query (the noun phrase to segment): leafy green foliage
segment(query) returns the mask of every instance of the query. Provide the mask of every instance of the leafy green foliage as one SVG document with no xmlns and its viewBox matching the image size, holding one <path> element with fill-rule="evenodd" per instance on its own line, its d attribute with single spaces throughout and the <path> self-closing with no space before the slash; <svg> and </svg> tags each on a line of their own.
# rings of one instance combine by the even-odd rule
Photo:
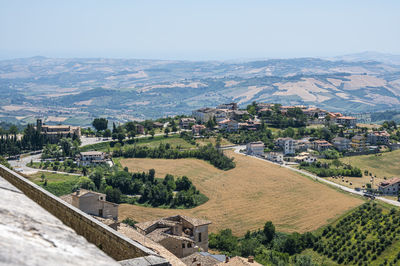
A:
<svg viewBox="0 0 400 266">
<path fill-rule="evenodd" d="M 317 241 L 314 245 L 313 249 L 339 263 L 350 264 L 369 265 L 375 261 L 387 248 L 391 246 L 393 242 L 399 240 L 400 229 L 398 229 L 400 222 L 399 210 L 393 209 L 387 213 L 383 213 L 382 209 L 375 204 L 366 203 L 359 208 L 350 215 L 340 220 L 335 227 L 331 226 L 326 227 Z"/>
<path fill-rule="evenodd" d="M 174 176 L 167 174 L 163 180 L 156 179 L 154 169 L 152 169 L 147 173 L 134 173 L 132 174 L 126 171 L 117 171 L 106 178 L 107 189 L 106 187 L 107 200 L 118 203 L 120 202 L 136 203 L 136 200 L 124 195 L 138 195 L 138 203 L 143 204 L 148 204 L 154 207 L 163 206 L 173 208 L 191 208 L 200 205 L 209 199 L 201 194 L 186 176 L 178 177 L 175 182 Z M 115 197 L 116 189 L 121 193 L 124 194 L 117 198 Z"/>
<path fill-rule="evenodd" d="M 291 261 L 289 256 L 301 253 L 305 249 L 313 247 L 316 238 L 312 233 L 298 234 L 300 233 L 287 234 L 275 232 L 275 227 L 272 222 L 269 221 L 264 224 L 264 229 L 252 232 L 247 232 L 245 236 L 241 238 L 232 235 L 232 231 L 229 229 L 225 229 L 216 234 L 212 232 L 209 237 L 209 247 L 215 249 L 222 251 L 232 256 L 241 256 L 246 257 L 251 255 L 255 257 L 257 261 L 266 265 L 303 265 L 302 262 L 311 262 L 311 258 L 308 256 L 294 256 Z"/>
<path fill-rule="evenodd" d="M 93 127 L 98 131 L 106 130 L 108 126 L 108 120 L 104 118 L 95 118 L 92 123 Z"/>
<path fill-rule="evenodd" d="M 130 218 L 125 218 L 127 219 L 122 220 L 122 223 L 124 223 L 130 226 L 135 227 L 135 224 L 138 223 L 138 222 Z"/>
<path fill-rule="evenodd" d="M 191 158 L 195 158 L 204 160 L 209 162 L 216 167 L 223 170 L 229 170 L 235 167 L 235 163 L 233 162 L 233 158 L 229 158 L 223 154 L 223 152 L 217 149 L 210 144 L 206 146 L 201 147 L 197 149 L 189 150 L 183 150 L 173 149 L 168 145 L 161 143 L 158 148 L 151 148 L 144 146 L 139 146 L 129 147 L 121 152 L 123 154 L 114 154 L 114 156 L 122 155 L 126 158 L 161 158 L 170 159 Z"/>
<path fill-rule="evenodd" d="M 312 163 L 302 162 L 300 165 L 300 169 L 304 169 L 317 175 L 321 177 L 339 176 L 362 177 L 362 172 L 359 168 L 351 166 L 352 165 L 343 164 L 339 161 L 338 160 L 334 160 L 334 166 L 336 167 L 332 167 L 332 163 L 322 163 L 319 161 Z"/>
<path fill-rule="evenodd" d="M 299 108 L 288 109 L 287 113 L 286 114 L 282 114 L 279 108 L 279 105 L 275 105 L 274 108 L 271 109 L 260 113 L 260 118 L 267 123 L 273 127 L 281 128 L 294 127 L 304 127 L 306 124 L 306 117 L 301 109 Z"/>
<path fill-rule="evenodd" d="M 47 138 L 36 129 L 33 124 L 28 124 L 24 131 L 22 139 L 17 138 L 18 129 L 16 131 L 12 126 L 9 131 L 0 130 L 0 155 L 6 155 L 13 156 L 21 153 L 26 151 L 41 150 L 45 144 L 49 142 Z"/>
</svg>

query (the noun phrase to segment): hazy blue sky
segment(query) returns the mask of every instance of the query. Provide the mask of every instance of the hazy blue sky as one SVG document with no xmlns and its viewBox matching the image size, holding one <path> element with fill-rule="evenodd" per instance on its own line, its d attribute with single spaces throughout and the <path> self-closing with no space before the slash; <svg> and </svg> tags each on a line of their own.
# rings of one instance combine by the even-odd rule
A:
<svg viewBox="0 0 400 266">
<path fill-rule="evenodd" d="M 298 1 L 283 0 L 269 1 L 245 0 L 241 1 L 229 0 L 202 0 L 194 1 L 162 0 L 158 1 L 148 0 L 135 1 L 131 0 L 81 1 L 0 0 L 0 58 L 24 57 L 38 55 L 53 57 L 109 57 L 132 58 L 187 59 L 191 60 L 294 57 L 315 56 L 331 56 L 364 51 L 375 51 L 400 54 L 400 0 L 340 0 Z"/>
</svg>

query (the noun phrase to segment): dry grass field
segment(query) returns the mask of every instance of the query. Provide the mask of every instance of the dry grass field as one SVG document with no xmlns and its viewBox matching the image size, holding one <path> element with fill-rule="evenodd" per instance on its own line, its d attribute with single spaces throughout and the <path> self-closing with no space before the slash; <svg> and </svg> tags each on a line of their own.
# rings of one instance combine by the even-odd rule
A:
<svg viewBox="0 0 400 266">
<path fill-rule="evenodd" d="M 385 177 L 388 178 L 396 177 L 400 177 L 400 167 L 399 163 L 400 159 L 400 150 L 396 150 L 396 151 L 379 154 L 364 155 L 360 156 L 345 157 L 340 159 L 342 162 L 350 164 L 359 167 L 362 171 L 367 170 L 381 179 Z"/>
<path fill-rule="evenodd" d="M 206 138 L 196 139 L 196 144 L 198 144 L 202 146 L 207 145 L 211 143 L 214 147 L 216 143 L 216 138 L 214 137 L 210 137 L 212 138 Z M 228 146 L 233 144 L 227 140 L 228 139 L 222 138 L 221 141 L 221 146 Z"/>
<path fill-rule="evenodd" d="M 208 197 L 209 201 L 202 205 L 192 209 L 181 210 L 153 208 L 124 204 L 120 205 L 119 211 L 120 221 L 128 217 L 140 222 L 176 214 L 182 214 L 211 220 L 213 223 L 209 229 L 214 232 L 226 228 L 231 228 L 235 234 L 242 235 L 248 230 L 260 229 L 268 219 L 273 221 L 278 230 L 288 232 L 298 231 L 303 232 L 317 229 L 354 207 L 362 203 L 360 199 L 347 195 L 281 167 L 246 156 L 236 154 L 231 151 L 227 151 L 227 156 L 234 157 L 237 165 L 234 169 L 227 171 L 220 170 L 201 160 L 191 159 L 168 160 L 164 159 L 121 159 L 122 166 L 127 166 L 132 171 L 147 171 L 152 168 L 156 169 L 156 176 L 163 177 L 168 173 L 176 175 L 187 175 L 194 183 L 199 190 Z"/>
</svg>

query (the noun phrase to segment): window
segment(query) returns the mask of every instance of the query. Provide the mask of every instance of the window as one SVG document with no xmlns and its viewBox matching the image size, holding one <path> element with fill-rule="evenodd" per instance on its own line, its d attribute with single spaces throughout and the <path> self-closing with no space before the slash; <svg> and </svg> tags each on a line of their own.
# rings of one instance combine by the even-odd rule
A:
<svg viewBox="0 0 400 266">
<path fill-rule="evenodd" d="M 185 246 L 185 243 L 182 243 L 182 247 L 184 250 Z"/>
<path fill-rule="evenodd" d="M 201 233 L 198 233 L 198 242 L 202 242 L 202 237 Z"/>
<path fill-rule="evenodd" d="M 99 216 L 102 217 L 103 215 L 103 209 L 99 209 Z"/>
<path fill-rule="evenodd" d="M 103 200 L 103 197 L 100 197 L 100 200 Z"/>
<path fill-rule="evenodd" d="M 189 248 L 193 247 L 192 246 L 191 243 L 188 243 L 187 246 Z"/>
</svg>

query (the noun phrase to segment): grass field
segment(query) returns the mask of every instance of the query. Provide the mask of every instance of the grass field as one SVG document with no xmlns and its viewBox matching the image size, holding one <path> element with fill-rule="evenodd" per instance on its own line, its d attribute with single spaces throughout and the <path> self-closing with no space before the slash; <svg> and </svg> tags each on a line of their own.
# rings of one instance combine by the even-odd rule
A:
<svg viewBox="0 0 400 266">
<path fill-rule="evenodd" d="M 357 156 L 347 157 L 341 159 L 342 162 L 346 163 L 350 163 L 351 165 L 359 167 L 362 171 L 367 170 L 379 178 L 388 177 L 386 178 L 396 177 L 400 177 L 400 150 L 396 150 L 398 151 L 389 152 L 381 154 L 377 154 Z"/>
<path fill-rule="evenodd" d="M 165 159 L 121 159 L 121 164 L 128 167 L 132 171 L 145 171 L 154 168 L 158 177 L 163 177 L 168 173 L 175 175 L 187 175 L 201 192 L 209 198 L 208 202 L 195 208 L 187 210 L 171 210 L 152 208 L 123 204 L 119 207 L 120 221 L 128 217 L 140 222 L 146 221 L 169 215 L 182 214 L 211 220 L 213 224 L 209 228 L 213 232 L 226 228 L 231 228 L 236 235 L 243 235 L 248 230 L 254 230 L 260 228 L 269 220 L 273 221 L 279 231 L 291 232 L 295 231 L 302 232 L 314 230 L 332 221 L 347 211 L 363 202 L 362 200 L 337 191 L 317 182 L 299 175 L 285 168 L 242 155 L 236 154 L 231 151 L 227 151 L 227 156 L 235 158 L 236 168 L 228 171 L 222 171 L 203 161 L 194 159 L 169 160 Z"/>
<path fill-rule="evenodd" d="M 178 146 L 184 149 L 188 149 L 196 146 L 192 145 L 186 141 L 175 134 L 176 135 L 171 135 L 167 138 L 163 136 L 156 136 L 153 138 L 148 137 L 144 138 L 138 138 L 136 144 L 138 146 L 147 146 L 153 148 L 153 147 L 157 147 L 162 143 L 166 144 L 168 143 L 174 148 Z M 95 150 L 107 152 L 109 150 L 113 150 L 114 148 L 110 146 L 110 142 L 102 142 L 104 143 L 99 143 L 85 146 L 81 148 L 81 151 L 84 151 Z M 124 143 L 126 144 L 122 147 L 128 147 L 133 145 L 134 144 L 130 144 Z"/>
<path fill-rule="evenodd" d="M 79 177 L 80 176 L 77 176 L 62 174 L 46 172 L 39 172 L 29 177 L 30 181 L 34 182 L 34 183 L 43 187 L 50 192 L 57 196 L 65 195 L 66 194 L 71 193 L 73 188 L 78 181 Z M 41 181 L 41 176 L 43 173 L 44 175 L 47 180 L 47 185 L 48 186 L 44 187 L 44 182 Z"/>
<path fill-rule="evenodd" d="M 216 143 L 216 138 L 199 138 L 201 139 L 196 139 L 196 144 L 198 144 L 202 146 L 204 145 L 208 145 L 210 142 L 214 147 Z M 221 146 L 225 146 L 234 145 L 231 142 L 224 138 L 222 138 L 221 141 Z"/>
</svg>

